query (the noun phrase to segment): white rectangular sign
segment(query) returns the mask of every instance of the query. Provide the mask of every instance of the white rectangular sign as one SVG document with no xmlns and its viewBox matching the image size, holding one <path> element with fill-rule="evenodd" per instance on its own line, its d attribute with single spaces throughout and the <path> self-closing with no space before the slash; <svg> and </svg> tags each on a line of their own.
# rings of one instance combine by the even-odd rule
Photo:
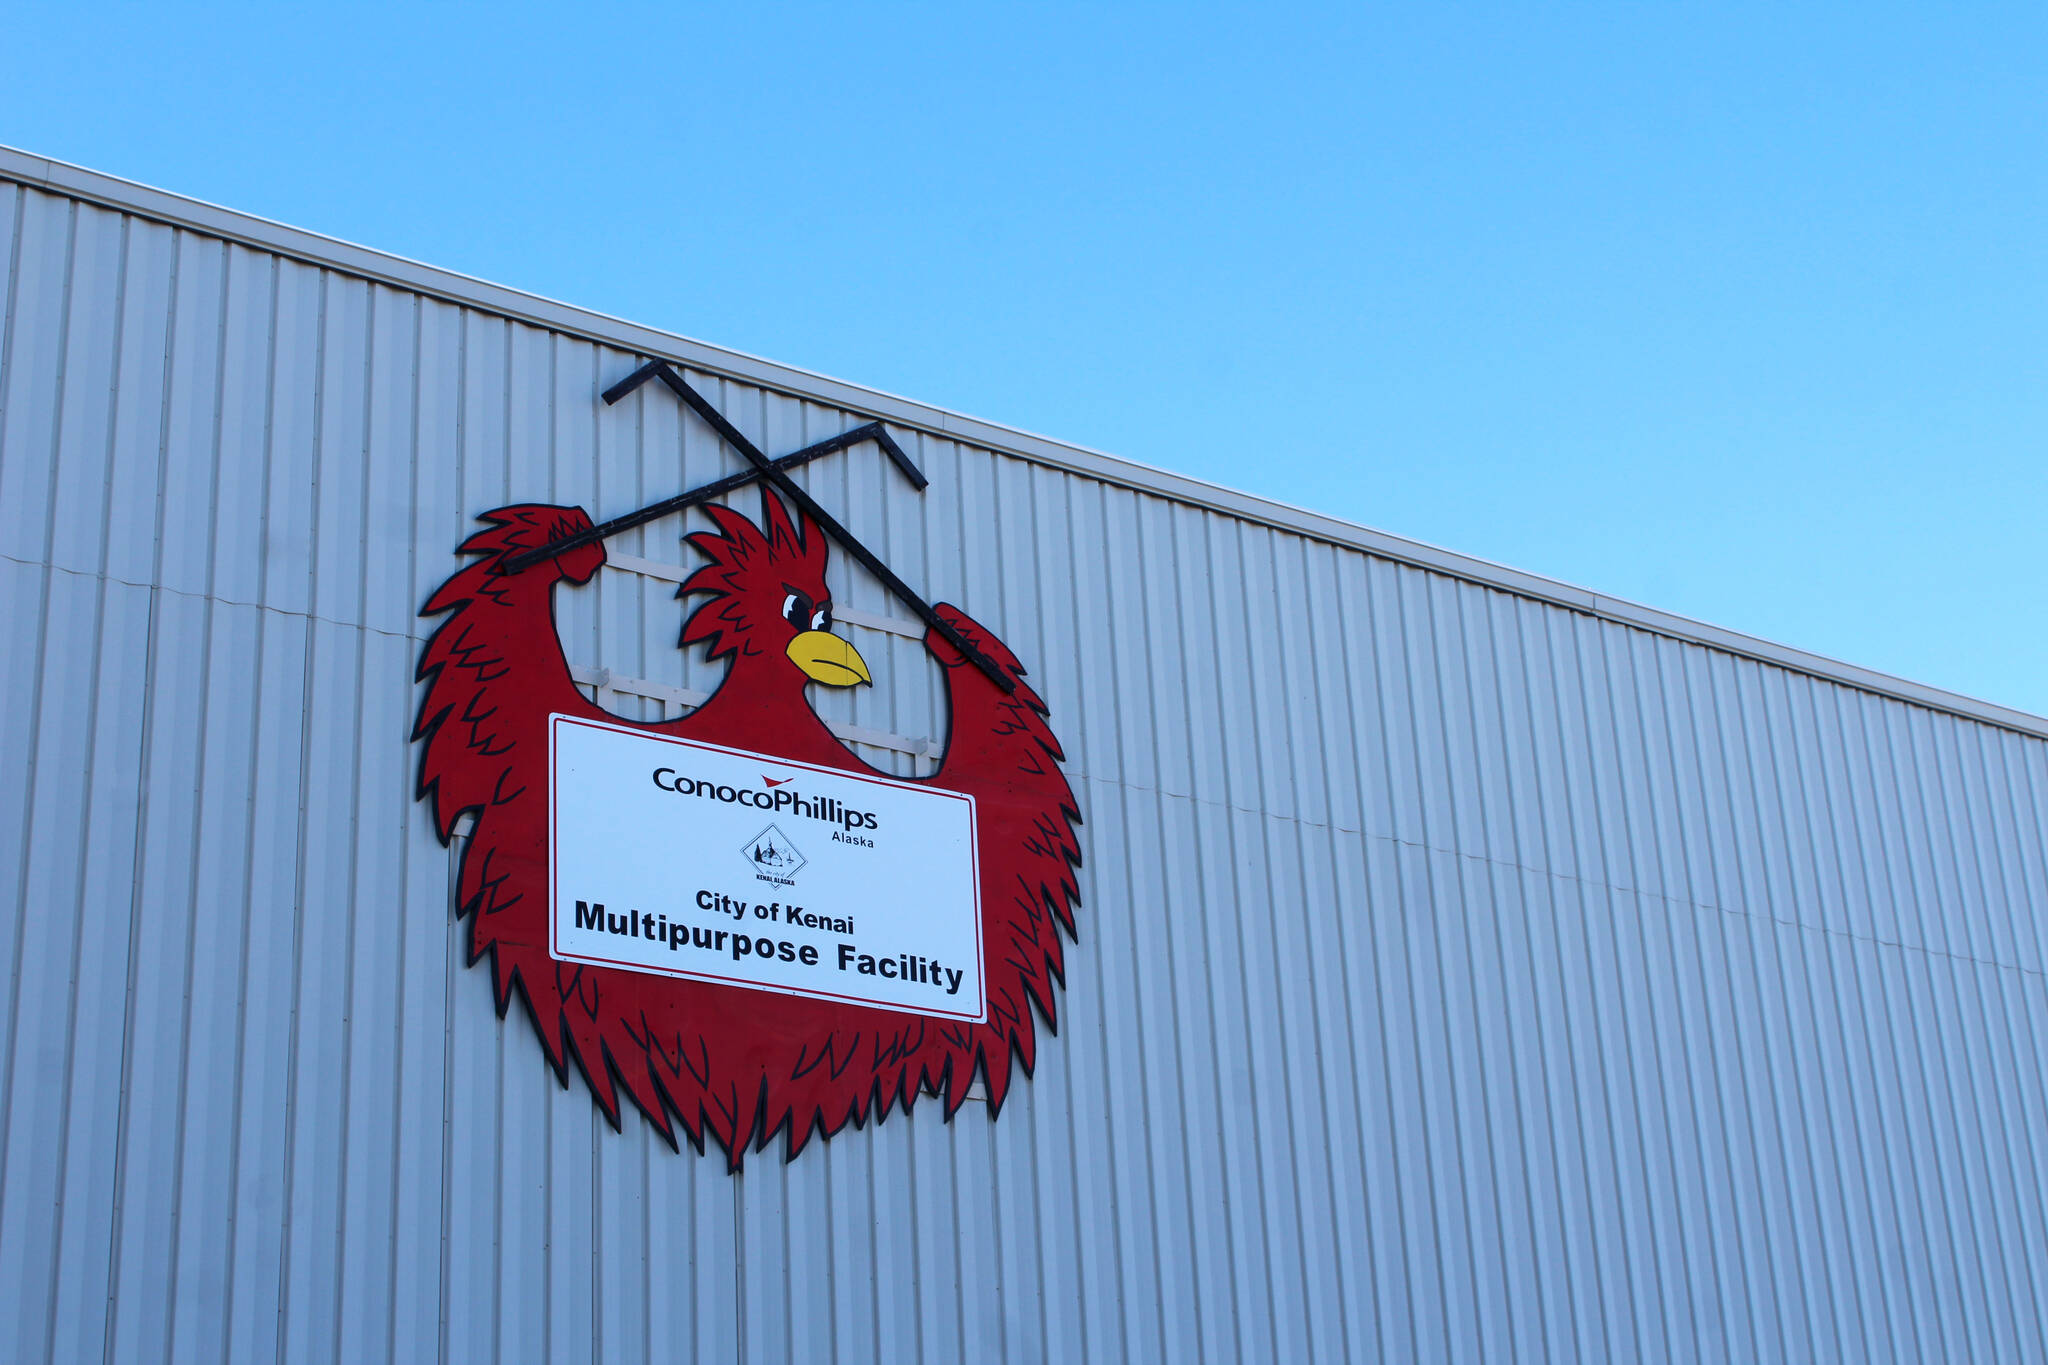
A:
<svg viewBox="0 0 2048 1365">
<path fill-rule="evenodd" d="M 550 721 L 550 952 L 558 959 L 975 1021 L 985 1017 L 974 798 L 963 794 L 555 714 Z"/>
</svg>

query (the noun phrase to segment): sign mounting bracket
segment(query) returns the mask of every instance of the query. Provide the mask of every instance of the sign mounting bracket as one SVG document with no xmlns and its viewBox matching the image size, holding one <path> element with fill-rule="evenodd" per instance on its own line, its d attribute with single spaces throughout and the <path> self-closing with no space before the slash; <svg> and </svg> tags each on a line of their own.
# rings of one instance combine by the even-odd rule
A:
<svg viewBox="0 0 2048 1365">
<path fill-rule="evenodd" d="M 753 467 L 506 559 L 505 571 L 515 573 L 551 557 L 710 500 L 757 480 L 766 481 L 852 556 L 933 631 L 979 669 L 1006 694 L 1013 694 L 1017 685 L 1000 666 L 968 640 L 788 475 L 789 470 L 819 457 L 873 440 L 919 492 L 930 482 L 879 420 L 868 423 L 774 460 L 768 458 L 667 361 L 654 358 L 602 393 L 606 405 L 613 405 L 650 380 L 659 380 Z"/>
</svg>

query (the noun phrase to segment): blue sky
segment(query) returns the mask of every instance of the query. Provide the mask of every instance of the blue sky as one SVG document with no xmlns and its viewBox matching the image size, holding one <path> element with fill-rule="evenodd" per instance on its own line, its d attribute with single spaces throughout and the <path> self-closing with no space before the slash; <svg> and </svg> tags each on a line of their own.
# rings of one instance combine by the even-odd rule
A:
<svg viewBox="0 0 2048 1365">
<path fill-rule="evenodd" d="M 2048 96 L 2048 6 L 795 6 L 207 8 L 160 4 L 14 10 L 0 52 L 0 142 L 1194 475 L 2039 714 L 2048 709 Z"/>
</svg>

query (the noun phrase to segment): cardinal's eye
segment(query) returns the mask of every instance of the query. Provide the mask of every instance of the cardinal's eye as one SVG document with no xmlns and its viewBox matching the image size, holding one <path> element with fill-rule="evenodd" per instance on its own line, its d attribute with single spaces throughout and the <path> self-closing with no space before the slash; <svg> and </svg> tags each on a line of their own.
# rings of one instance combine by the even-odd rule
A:
<svg viewBox="0 0 2048 1365">
<path fill-rule="evenodd" d="M 813 612 L 812 604 L 804 594 L 792 591 L 786 595 L 782 613 L 786 620 L 800 631 L 806 629 Z"/>
<path fill-rule="evenodd" d="M 832 610 L 830 601 L 819 605 L 810 618 L 810 628 L 814 630 L 829 630 L 832 624 Z"/>
</svg>

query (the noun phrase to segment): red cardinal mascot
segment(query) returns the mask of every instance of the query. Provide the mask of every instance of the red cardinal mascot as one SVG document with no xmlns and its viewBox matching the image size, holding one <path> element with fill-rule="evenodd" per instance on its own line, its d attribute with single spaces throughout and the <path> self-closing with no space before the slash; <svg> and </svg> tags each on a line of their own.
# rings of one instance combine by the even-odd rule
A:
<svg viewBox="0 0 2048 1365">
<path fill-rule="evenodd" d="M 1015 1060 L 1029 1073 L 1034 1056 L 1033 1006 L 1055 1027 L 1054 983 L 1064 981 L 1061 930 L 1074 934 L 1079 816 L 1042 700 L 1020 680 L 1025 672 L 1009 649 L 965 615 L 942 604 L 936 610 L 1017 684 L 1008 694 L 934 632 L 925 645 L 945 672 L 951 719 L 945 759 L 929 784 L 977 798 L 987 1021 L 964 1023 L 706 982 L 558 961 L 548 954 L 548 719 L 551 713 L 624 723 L 588 702 L 573 684 L 552 617 L 556 582 L 587 583 L 606 560 L 601 545 L 589 545 L 507 574 L 505 560 L 589 527 L 582 509 L 522 504 L 490 512 L 462 550 L 480 557 L 460 569 L 429 599 L 422 616 L 447 615 L 426 645 L 417 673 L 426 690 L 413 737 L 422 744 L 419 786 L 444 843 L 465 811 L 476 815 L 458 879 L 458 912 L 471 917 L 470 961 L 489 955 L 500 1014 L 518 990 L 560 1080 L 572 1057 L 615 1128 L 621 1087 L 673 1146 L 676 1120 L 701 1151 L 707 1131 L 735 1168 L 782 1132 L 791 1158 L 811 1140 L 936 1091 L 950 1119 L 979 1071 L 993 1114 L 1006 1096 Z M 684 584 L 679 595 L 706 594 L 681 636 L 731 664 L 717 691 L 693 713 L 646 729 L 858 772 L 870 771 L 834 737 L 805 700 L 807 684 L 850 686 L 869 681 L 866 662 L 832 630 L 825 536 L 764 490 L 764 527 L 721 505 L 707 509 L 719 530 L 688 537 L 709 561 Z"/>
</svg>

